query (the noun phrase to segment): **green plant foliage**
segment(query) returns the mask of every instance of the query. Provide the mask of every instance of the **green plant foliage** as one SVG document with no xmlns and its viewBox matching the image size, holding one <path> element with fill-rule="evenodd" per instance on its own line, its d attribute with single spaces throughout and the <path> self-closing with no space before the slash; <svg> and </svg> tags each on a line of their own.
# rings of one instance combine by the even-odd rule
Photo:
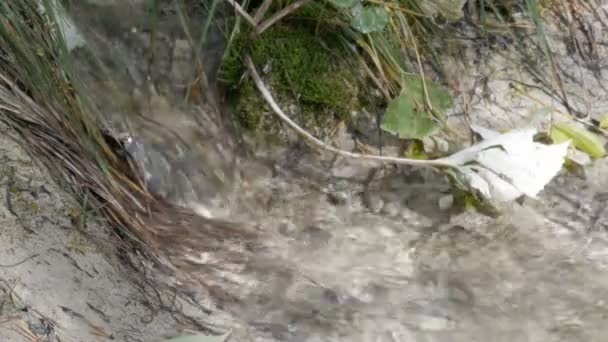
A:
<svg viewBox="0 0 608 342">
<path fill-rule="evenodd" d="M 351 17 L 350 25 L 358 31 L 364 34 L 375 32 L 381 32 L 387 26 L 390 17 L 389 12 L 380 6 L 363 6 L 359 0 L 329 0 L 329 2 L 339 9 L 350 9 Z"/>
<path fill-rule="evenodd" d="M 578 149 L 588 154 L 594 158 L 601 158 L 605 156 L 606 152 L 603 144 L 597 135 L 578 125 L 565 123 L 553 124 L 550 135 L 554 143 L 560 143 L 568 140 L 572 140 L 572 144 Z"/>
<path fill-rule="evenodd" d="M 265 68 L 264 77 L 279 102 L 284 108 L 297 107 L 298 114 L 292 113 L 294 120 L 311 132 L 320 136 L 338 121 L 348 120 L 351 111 L 359 107 L 360 88 L 362 84 L 356 70 L 348 63 L 349 57 L 342 44 L 335 36 L 315 33 L 314 29 L 300 23 L 284 22 L 272 27 L 250 43 L 246 31 L 234 40 L 230 52 L 223 62 L 221 75 L 224 84 L 231 88 L 232 102 L 236 116 L 240 125 L 247 130 L 254 131 L 260 130 L 273 135 L 280 126 L 272 116 L 264 115 L 270 110 L 249 78 L 242 78 L 245 70 L 241 60 L 241 54 L 245 51 L 249 51 L 256 65 L 261 69 Z"/>
<path fill-rule="evenodd" d="M 416 75 L 405 77 L 403 82 L 404 86 L 399 96 L 390 102 L 383 120 L 382 129 L 403 139 L 421 139 L 435 132 L 438 128 L 441 122 L 445 120 L 445 113 L 453 104 L 451 95 L 440 85 L 429 80 L 424 80 L 428 97 L 425 94 L 422 78 Z M 432 109 L 427 106 L 431 105 Z"/>
<path fill-rule="evenodd" d="M 330 3 L 339 8 L 350 8 L 359 3 L 359 0 L 328 0 L 331 2 Z"/>
<path fill-rule="evenodd" d="M 535 25 L 537 34 L 542 45 L 545 55 L 549 55 L 550 53 L 549 43 L 545 34 L 543 22 L 539 12 L 539 8 L 537 0 L 526 0 L 526 4 L 529 16 L 533 21 Z"/>
<path fill-rule="evenodd" d="M 373 32 L 380 32 L 385 28 L 389 21 L 389 13 L 383 8 L 379 6 L 368 6 L 364 7 L 360 4 L 359 4 L 352 8 L 352 13 L 353 17 L 351 21 L 351 25 L 360 32 L 365 34 Z"/>
<path fill-rule="evenodd" d="M 599 127 L 603 129 L 608 129 L 608 114 L 604 114 L 600 122 L 599 123 Z"/>
<path fill-rule="evenodd" d="M 392 101 L 388 106 L 381 128 L 386 131 L 398 135 L 399 138 L 406 139 L 412 139 L 410 138 L 420 139 L 434 132 L 437 127 L 436 123 L 431 117 L 427 115 L 423 108 L 419 106 L 406 94 L 402 94 Z"/>
<path fill-rule="evenodd" d="M 405 152 L 405 157 L 411 159 L 427 160 L 429 157 L 424 148 L 424 145 L 422 141 L 418 140 L 413 140 L 408 145 Z"/>
<path fill-rule="evenodd" d="M 223 74 L 227 83 L 237 84 L 244 70 L 239 53 L 243 53 L 243 48 L 249 48 L 252 57 L 256 65 L 270 67 L 268 74 L 272 79 L 272 85 L 275 91 L 282 92 L 289 92 L 293 95 L 298 97 L 301 103 L 329 107 L 335 109 L 340 109 L 345 107 L 344 99 L 348 92 L 348 83 L 354 80 L 351 74 L 343 69 L 347 66 L 340 63 L 346 56 L 340 51 L 342 46 L 337 46 L 329 39 L 323 42 L 331 51 L 325 49 L 320 39 L 309 29 L 305 27 L 279 25 L 274 26 L 249 45 L 245 40 L 235 43 L 233 47 L 234 55 L 224 61 Z"/>
</svg>

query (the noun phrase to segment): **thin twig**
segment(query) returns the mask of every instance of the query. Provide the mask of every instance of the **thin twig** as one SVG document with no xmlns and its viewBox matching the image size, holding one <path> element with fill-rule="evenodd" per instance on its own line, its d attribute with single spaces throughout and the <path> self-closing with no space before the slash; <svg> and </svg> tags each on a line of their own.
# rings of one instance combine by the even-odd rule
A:
<svg viewBox="0 0 608 342">
<path fill-rule="evenodd" d="M 297 9 L 310 2 L 312 0 L 299 0 L 286 7 L 276 13 L 268 19 L 260 24 L 257 28 L 257 33 L 260 34 L 262 33 L 271 26 L 284 17 L 288 15 L 297 10 Z M 227 0 L 230 1 L 232 0 Z"/>
<path fill-rule="evenodd" d="M 257 29 L 257 23 L 235 0 L 227 0 L 228 3 L 234 7 L 237 13 L 241 16 L 253 27 Z"/>
<path fill-rule="evenodd" d="M 264 1 L 260 7 L 258 9 L 255 14 L 253 18 L 256 23 L 258 23 L 261 21 L 268 10 L 273 1 L 274 0 L 264 0 Z"/>
<path fill-rule="evenodd" d="M 331 152 L 350 159 L 374 161 L 383 164 L 394 164 L 413 165 L 429 167 L 445 167 L 454 168 L 454 165 L 446 161 L 438 159 L 436 160 L 421 160 L 393 157 L 354 153 L 342 150 L 329 145 L 318 139 L 292 121 L 282 110 L 278 105 L 270 92 L 259 75 L 253 61 L 249 55 L 245 55 L 244 59 L 249 71 L 249 73 L 261 94 L 277 116 L 292 129 L 306 140 L 319 149 Z"/>
<path fill-rule="evenodd" d="M 24 263 L 30 260 L 39 256 L 39 254 L 34 254 L 30 256 L 18 262 L 17 262 L 10 264 L 0 264 L 0 267 L 3 268 L 10 268 L 15 267 Z"/>
</svg>

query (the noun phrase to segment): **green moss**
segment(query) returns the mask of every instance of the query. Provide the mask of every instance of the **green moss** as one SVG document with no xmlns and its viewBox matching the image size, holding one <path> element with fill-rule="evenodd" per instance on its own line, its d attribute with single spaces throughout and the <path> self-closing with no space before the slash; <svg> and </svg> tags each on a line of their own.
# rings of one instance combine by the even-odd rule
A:
<svg viewBox="0 0 608 342">
<path fill-rule="evenodd" d="M 259 94 L 252 82 L 247 81 L 239 89 L 239 98 L 236 103 L 236 109 L 235 111 L 238 119 L 241 126 L 249 130 L 257 130 L 263 123 L 265 112 L 268 108 L 264 100 Z"/>
<path fill-rule="evenodd" d="M 245 69 L 240 58 L 244 51 L 249 51 L 260 71 L 267 70 L 263 75 L 281 106 L 298 123 L 315 134 L 323 136 L 339 121 L 348 121 L 351 111 L 360 107 L 359 96 L 361 84 L 355 68 L 347 63 L 351 59 L 336 36 L 325 34 L 316 34 L 314 28 L 301 24 L 280 23 L 270 28 L 254 41 L 248 42 L 248 32 L 241 33 L 233 42 L 231 49 L 222 66 L 222 79 L 232 92 L 233 98 L 233 107 L 240 125 L 249 130 L 262 131 L 272 134 L 281 133 L 273 115 L 264 115 L 270 110 L 249 78 L 242 79 Z"/>
</svg>

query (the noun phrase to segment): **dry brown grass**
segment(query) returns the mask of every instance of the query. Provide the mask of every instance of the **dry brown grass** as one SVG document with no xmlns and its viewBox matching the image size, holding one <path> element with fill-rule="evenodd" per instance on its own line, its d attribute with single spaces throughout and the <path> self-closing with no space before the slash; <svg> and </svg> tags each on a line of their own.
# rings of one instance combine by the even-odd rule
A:
<svg viewBox="0 0 608 342">
<path fill-rule="evenodd" d="M 0 113 L 0 122 L 9 127 L 12 137 L 30 153 L 33 159 L 49 171 L 54 180 L 79 199 L 92 205 L 101 217 L 105 217 L 113 229 L 116 246 L 131 256 L 135 255 L 151 266 L 153 270 L 188 286 L 193 291 L 199 289 L 218 298 L 238 302 L 240 288 L 234 285 L 234 274 L 252 266 L 253 258 L 259 266 L 261 258 L 259 251 L 261 244 L 258 232 L 237 224 L 200 217 L 193 210 L 175 206 L 149 192 L 141 176 L 141 169 L 129 158 L 120 141 L 105 133 L 94 109 L 78 90 L 77 83 L 70 73 L 69 58 L 61 37 L 53 25 L 53 17 L 40 15 L 29 0 L 16 0 L 0 4 Z M 154 291 L 167 289 L 168 282 L 150 283 L 151 279 L 164 278 L 151 275 L 147 281 L 147 286 L 151 284 Z M 210 252 L 214 257 L 194 262 L 201 252 Z M 45 2 L 47 13 L 52 13 L 53 9 L 50 2 Z"/>
</svg>

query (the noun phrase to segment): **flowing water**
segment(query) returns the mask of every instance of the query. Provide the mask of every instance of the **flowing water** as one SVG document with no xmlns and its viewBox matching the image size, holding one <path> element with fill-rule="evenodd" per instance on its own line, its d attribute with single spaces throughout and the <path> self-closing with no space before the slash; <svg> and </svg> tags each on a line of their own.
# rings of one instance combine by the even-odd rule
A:
<svg viewBox="0 0 608 342">
<path fill-rule="evenodd" d="M 203 49 L 208 77 L 201 93 L 184 102 L 189 76 L 195 72 L 175 7 L 161 5 L 157 27 L 147 26 L 143 1 L 83 1 L 69 8 L 75 23 L 107 69 L 124 98 L 98 94 L 98 103 L 118 134 L 125 132 L 134 140 L 131 151 L 145 163 L 154 191 L 178 203 L 203 202 L 215 216 L 229 215 L 236 220 L 251 222 L 277 237 L 275 256 L 297 271 L 297 276 L 275 274 L 270 268 L 259 292 L 238 306 L 238 313 L 215 306 L 213 314 L 195 314 L 202 321 L 235 326 L 234 341 L 602 341 L 608 332 L 605 321 L 608 317 L 608 248 L 606 194 L 608 163 L 599 160 L 589 167 L 584 178 L 562 172 L 538 198 L 507 206 L 499 218 L 439 209 L 438 201 L 450 191 L 443 176 L 426 171 L 386 168 L 366 183 L 371 167 L 318 154 L 298 144 L 257 152 L 258 159 L 236 155 L 237 142 L 230 140 L 232 131 L 220 114 L 221 104 L 213 91 L 214 71 L 222 48 L 221 32 L 210 31 L 210 43 Z M 497 128 L 510 127 L 526 119 L 529 110 L 538 104 L 524 97 L 508 96 L 506 90 L 516 77 L 532 80 L 526 68 L 498 54 L 472 65 L 461 66 L 459 79 L 466 88 L 481 73 L 492 96 L 481 96 L 468 113 L 473 121 Z M 568 81 L 576 99 L 594 100 L 593 112 L 602 112 L 607 92 L 601 90 L 603 65 L 584 64 L 565 47 L 557 60 L 565 68 L 575 65 L 582 73 Z M 601 57 L 605 30 L 598 22 L 591 20 Z M 86 63 L 80 63 L 80 73 L 90 84 L 100 82 Z M 158 35 L 153 64 L 146 53 L 152 33 Z M 204 22 L 205 10 L 189 12 L 189 20 Z M 556 105 L 543 91 L 530 92 L 533 97 Z M 197 299 L 209 306 L 219 305 L 201 297 Z M 248 275 L 245 270 L 238 281 L 245 283 Z M 576 87 L 582 77 L 587 88 Z M 562 36 L 554 34 L 559 48 Z"/>
</svg>

